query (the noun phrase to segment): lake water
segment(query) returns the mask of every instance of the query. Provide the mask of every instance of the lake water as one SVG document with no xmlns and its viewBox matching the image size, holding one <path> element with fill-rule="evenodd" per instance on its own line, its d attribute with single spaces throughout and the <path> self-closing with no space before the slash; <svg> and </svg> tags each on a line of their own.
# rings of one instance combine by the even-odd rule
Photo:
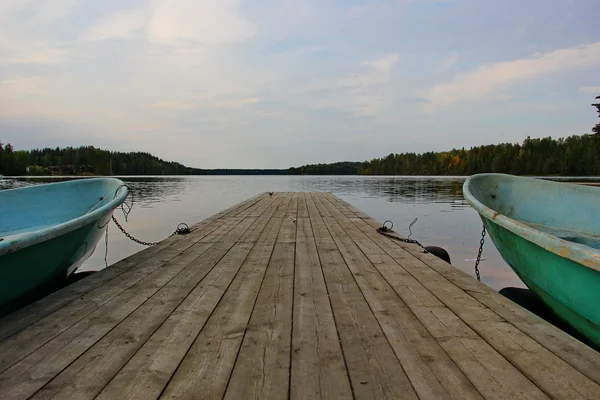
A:
<svg viewBox="0 0 600 400">
<path fill-rule="evenodd" d="M 144 241 L 159 241 L 171 234 L 180 221 L 192 225 L 224 209 L 265 191 L 324 191 L 331 192 L 362 210 L 379 221 L 391 220 L 394 224 L 394 230 L 407 237 L 409 224 L 416 218 L 411 237 L 426 245 L 436 245 L 444 248 L 449 252 L 453 265 L 474 276 L 474 261 L 479 247 L 482 225 L 478 215 L 463 198 L 462 191 L 463 177 L 398 177 L 324 176 L 180 176 L 176 177 L 121 177 L 132 189 L 134 194 L 134 206 L 126 223 L 119 209 L 115 215 L 132 235 Z M 524 287 L 520 280 L 502 259 L 490 239 L 487 238 L 480 267 L 482 282 L 497 290 L 507 286 Z M 108 252 L 107 261 L 110 265 L 145 248 L 126 238 L 112 223 L 109 229 Z M 80 270 L 99 270 L 105 267 L 105 243 L 103 239 L 89 260 L 82 266 Z M 4 188 L 46 182 L 50 179 L 24 178 L 3 183 Z M 51 178 L 55 181 L 62 178 Z"/>
</svg>

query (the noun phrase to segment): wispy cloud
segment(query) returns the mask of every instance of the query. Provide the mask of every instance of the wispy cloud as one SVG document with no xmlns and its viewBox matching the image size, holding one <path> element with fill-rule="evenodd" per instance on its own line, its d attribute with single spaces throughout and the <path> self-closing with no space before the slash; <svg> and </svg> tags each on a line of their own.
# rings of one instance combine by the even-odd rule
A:
<svg viewBox="0 0 600 400">
<path fill-rule="evenodd" d="M 539 1 L 467 2 L 435 0 L 364 0 L 352 2 L 311 0 L 263 0 L 252 2 L 241 0 L 0 0 L 0 128 L 1 140 L 18 146 L 53 146 L 57 143 L 81 144 L 82 137 L 95 145 L 148 151 L 189 164 L 206 167 L 275 167 L 301 163 L 375 157 L 390 151 L 419 151 L 498 141 L 498 132 L 507 132 L 502 140 L 519 140 L 527 134 L 560 135 L 589 129 L 590 122 L 573 110 L 583 108 L 593 119 L 588 93 L 595 94 L 600 57 L 595 15 L 597 0 L 557 0 L 544 7 L 544 20 L 528 17 L 539 10 Z M 494 107 L 480 106 L 476 111 L 479 124 L 471 118 L 480 102 L 494 98 Z M 423 105 L 427 111 L 448 109 L 452 112 L 423 116 Z M 548 110 L 555 110 L 551 126 L 538 123 L 547 118 Z M 165 132 L 178 141 L 160 139 Z M 224 153 L 237 155 L 224 159 Z"/>
<path fill-rule="evenodd" d="M 431 112 L 440 107 L 455 105 L 465 102 L 478 101 L 503 95 L 507 89 L 511 88 L 518 83 L 553 74 L 589 67 L 600 66 L 600 41 L 588 45 L 556 50 L 546 53 L 538 53 L 534 57 L 483 65 L 471 71 L 459 74 L 450 82 L 438 85 L 422 93 L 422 95 L 428 102 L 425 107 L 426 112 Z"/>
<path fill-rule="evenodd" d="M 155 0 L 152 3 L 152 16 L 149 22 L 147 30 L 149 39 L 153 42 L 165 44 L 180 44 L 184 42 L 216 44 L 221 43 L 241 42 L 249 38 L 254 34 L 256 29 L 250 21 L 240 14 L 241 0 Z"/>
<path fill-rule="evenodd" d="M 106 19 L 90 27 L 85 34 L 85 38 L 94 41 L 110 39 L 126 39 L 131 37 L 145 25 L 147 12 L 142 9 L 134 9 L 117 12 Z"/>
<path fill-rule="evenodd" d="M 229 100 L 221 102 L 215 103 L 214 106 L 216 108 L 238 108 L 247 105 L 259 103 L 261 101 L 259 98 L 253 97 L 251 98 L 245 98 L 234 100 Z"/>
<path fill-rule="evenodd" d="M 193 101 L 163 101 L 155 103 L 150 106 L 151 109 L 162 110 L 188 110 L 193 108 L 197 106 L 197 102 Z"/>
<path fill-rule="evenodd" d="M 580 87 L 579 90 L 580 92 L 587 93 L 592 93 L 600 95 L 600 86 L 587 86 L 583 87 Z"/>
</svg>

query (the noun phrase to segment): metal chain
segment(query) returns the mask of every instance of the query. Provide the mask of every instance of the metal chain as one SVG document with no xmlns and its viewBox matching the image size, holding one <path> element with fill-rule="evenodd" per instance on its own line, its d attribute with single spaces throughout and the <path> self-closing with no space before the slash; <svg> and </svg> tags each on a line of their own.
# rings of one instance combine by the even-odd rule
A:
<svg viewBox="0 0 600 400">
<path fill-rule="evenodd" d="M 121 209 L 123 212 L 126 222 L 128 217 L 128 216 L 132 210 L 134 201 L 133 196 L 133 192 L 129 186 L 125 184 L 121 184 L 116 190 L 114 195 L 115 199 L 119 191 L 123 187 L 127 187 L 128 193 L 121 205 Z M 113 214 L 112 219 L 113 221 L 125 236 L 134 242 L 146 246 L 153 246 L 161 242 L 148 242 L 142 241 L 134 237 L 126 231 L 126 230 L 117 220 Z M 177 234 L 187 234 L 191 232 L 191 230 L 188 225 L 184 223 L 180 223 L 172 234 L 167 237 L 167 239 Z M 126 201 L 128 197 L 131 197 L 131 201 L 129 205 Z M 107 228 L 107 239 L 108 237 L 108 226 Z M 107 248 L 108 246 L 108 240 L 107 242 Z M 106 255 L 105 257 L 105 263 L 106 261 Z M 127 207 L 127 210 L 124 208 Z"/>
<path fill-rule="evenodd" d="M 153 246 L 161 242 L 160 241 L 156 242 L 145 242 L 138 239 L 134 237 L 125 230 L 113 215 L 112 218 L 113 221 L 125 236 L 136 243 L 146 246 Z M 192 232 L 188 225 L 184 223 L 180 223 L 175 231 L 170 235 L 166 238 L 169 238 L 177 234 L 186 234 Z"/>
<path fill-rule="evenodd" d="M 476 276 L 478 281 L 481 282 L 479 267 L 483 250 L 485 240 L 486 230 L 485 224 L 483 224 L 482 237 L 481 235 L 480 246 L 478 252 L 478 253 L 475 264 L 475 268 Z"/>
<path fill-rule="evenodd" d="M 145 242 L 135 238 L 124 229 L 113 215 L 112 218 L 113 221 L 125 236 L 136 243 L 146 246 L 152 246 L 157 244 L 160 242 Z"/>
<path fill-rule="evenodd" d="M 387 233 L 388 229 L 384 227 L 381 227 L 376 230 L 378 233 L 391 239 L 402 242 L 412 244 L 416 244 L 422 248 L 424 248 L 424 247 L 421 243 L 416 240 L 413 239 L 403 238 L 396 236 L 391 235 Z"/>
</svg>

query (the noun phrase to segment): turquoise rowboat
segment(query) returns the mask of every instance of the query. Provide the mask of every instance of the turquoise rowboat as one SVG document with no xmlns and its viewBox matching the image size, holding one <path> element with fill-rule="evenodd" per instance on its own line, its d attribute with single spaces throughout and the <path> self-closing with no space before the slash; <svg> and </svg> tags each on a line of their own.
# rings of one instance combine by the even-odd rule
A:
<svg viewBox="0 0 600 400">
<path fill-rule="evenodd" d="M 466 199 L 480 215 L 490 236 L 503 258 L 530 290 L 536 294 L 561 320 L 580 333 L 593 344 L 600 348 L 600 191 L 599 188 L 500 174 L 481 174 L 470 177 L 464 184 L 463 192 Z"/>
<path fill-rule="evenodd" d="M 110 178 L 94 178 L 31 186 L 20 188 L 0 191 L 0 315 L 3 315 L 62 286 L 66 280 L 93 252 L 111 218 L 113 212 L 126 198 L 128 190 L 121 180 Z"/>
</svg>

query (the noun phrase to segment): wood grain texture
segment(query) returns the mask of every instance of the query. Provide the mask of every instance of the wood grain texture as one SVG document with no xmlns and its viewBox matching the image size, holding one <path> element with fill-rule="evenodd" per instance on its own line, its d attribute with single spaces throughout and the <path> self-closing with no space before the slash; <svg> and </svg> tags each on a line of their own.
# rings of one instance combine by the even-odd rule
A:
<svg viewBox="0 0 600 400">
<path fill-rule="evenodd" d="M 435 340 L 370 260 L 368 254 L 372 257 L 385 253 L 360 232 L 356 232 L 353 224 L 346 218 L 346 214 L 339 212 L 325 199 L 320 198 L 318 204 L 329 209 L 334 218 L 325 218 L 325 222 L 362 292 L 374 313 L 403 368 L 420 398 L 482 399 L 481 395 Z"/>
<path fill-rule="evenodd" d="M 518 369 L 529 380 L 547 394 L 567 398 L 593 398 L 600 393 L 600 388 L 597 383 L 533 339 L 506 320 L 499 314 L 484 305 L 475 298 L 434 269 L 431 265 L 446 269 L 453 269 L 453 267 L 430 254 L 424 254 L 421 249 L 414 245 L 408 245 L 384 238 L 373 230 L 378 224 L 373 220 L 361 218 L 353 220 L 367 236 L 380 243 L 383 249 L 393 249 L 394 258 L 416 279 L 431 292 L 466 325 L 471 329 L 504 358 Z M 521 308 L 515 304 L 512 308 Z M 589 356 L 594 359 L 594 353 Z"/>
<path fill-rule="evenodd" d="M 331 212 L 317 207 L 312 195 L 307 201 L 308 208 L 328 290 L 330 297 L 345 360 L 355 396 L 361 398 L 418 398 L 391 346 L 376 319 L 325 224 L 322 217 L 327 218 L 331 216 Z"/>
<path fill-rule="evenodd" d="M 491 399 L 600 398 L 600 355 L 460 271 L 410 244 L 395 242 L 374 232 L 379 223 L 331 193 L 277 193 L 259 195 L 197 224 L 189 235 L 175 236 L 0 320 L 0 399 L 115 399 L 197 398 L 216 399 L 381 399 L 414 398 Z"/>
<path fill-rule="evenodd" d="M 286 208 L 279 207 L 261 235 L 225 294 L 184 358 L 162 394 L 163 398 L 192 399 L 197 398 L 200 392 L 205 399 L 221 399 L 224 394 L 253 310 L 283 219 L 275 216 L 285 214 Z"/>
<path fill-rule="evenodd" d="M 299 196 L 296 242 L 296 258 L 293 321 L 292 359 L 290 397 L 295 400 L 308 399 L 352 399 L 352 393 L 349 379 L 346 369 L 321 265 L 306 204 L 306 193 Z"/>
<path fill-rule="evenodd" d="M 104 285 L 113 286 L 112 280 L 129 270 L 156 257 L 163 258 L 163 252 L 181 241 L 189 245 L 184 236 L 178 235 L 161 242 L 157 245 L 134 254 L 91 276 L 85 278 L 69 286 L 0 319 L 0 341 L 5 339 L 44 317 L 87 294 L 91 291 Z M 209 233 L 220 226 L 227 215 L 241 212 L 267 197 L 263 194 L 245 201 L 219 213 L 193 226 L 195 235 L 200 236 Z M 106 287 L 99 290 L 104 291 Z"/>
</svg>

